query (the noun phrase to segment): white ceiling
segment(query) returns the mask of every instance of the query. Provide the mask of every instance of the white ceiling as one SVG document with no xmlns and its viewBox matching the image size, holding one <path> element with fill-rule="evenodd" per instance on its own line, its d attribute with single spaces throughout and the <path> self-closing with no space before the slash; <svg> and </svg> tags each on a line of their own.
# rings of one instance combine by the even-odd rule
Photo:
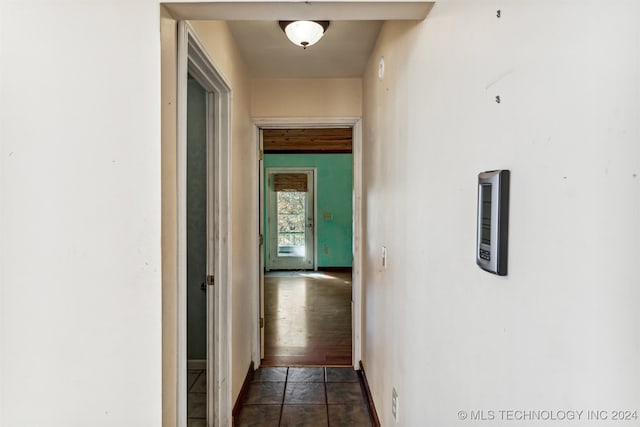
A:
<svg viewBox="0 0 640 427">
<path fill-rule="evenodd" d="M 398 0 L 387 1 L 383 0 L 340 0 L 336 1 L 326 0 L 289 0 L 281 1 L 275 0 L 247 1 L 231 0 L 233 1 L 182 0 L 168 3 L 162 3 L 176 19 L 192 20 L 282 20 L 383 20 L 424 19 L 433 5 L 435 1 L 415 0 L 404 1 Z"/>
<path fill-rule="evenodd" d="M 254 78 L 341 78 L 361 77 L 380 30 L 383 21 L 332 21 L 323 38 L 316 44 L 305 49 L 290 42 L 276 21 L 228 21 L 229 28 Z"/>
<path fill-rule="evenodd" d="M 433 1 L 415 0 L 309 0 L 213 1 L 175 0 L 171 3 L 163 3 L 177 19 L 194 20 L 226 20 L 240 50 L 254 78 L 318 78 L 361 77 L 383 21 L 388 20 L 420 20 L 425 18 L 433 5 Z M 278 20 L 330 20 L 331 24 L 323 38 L 315 45 L 305 50 L 292 44 L 278 25 Z"/>
</svg>

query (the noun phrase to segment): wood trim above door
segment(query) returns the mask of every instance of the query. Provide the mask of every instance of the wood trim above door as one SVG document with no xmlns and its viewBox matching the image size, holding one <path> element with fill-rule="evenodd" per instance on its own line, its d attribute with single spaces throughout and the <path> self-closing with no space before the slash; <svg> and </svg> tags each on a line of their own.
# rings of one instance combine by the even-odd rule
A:
<svg viewBox="0 0 640 427">
<path fill-rule="evenodd" d="M 351 153 L 353 148 L 353 131 L 350 126 L 349 128 L 322 128 L 288 129 L 277 128 L 271 129 L 263 129 L 263 148 L 265 153 Z"/>
</svg>

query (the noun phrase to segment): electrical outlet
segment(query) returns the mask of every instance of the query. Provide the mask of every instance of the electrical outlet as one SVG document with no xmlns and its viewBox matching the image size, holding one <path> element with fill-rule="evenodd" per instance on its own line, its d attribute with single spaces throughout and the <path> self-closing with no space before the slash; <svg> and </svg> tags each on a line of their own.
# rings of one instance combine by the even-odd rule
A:
<svg viewBox="0 0 640 427">
<path fill-rule="evenodd" d="M 397 423 L 398 421 L 398 396 L 397 392 L 395 388 L 393 388 L 392 393 L 392 405 L 391 409 L 394 421 Z"/>
</svg>

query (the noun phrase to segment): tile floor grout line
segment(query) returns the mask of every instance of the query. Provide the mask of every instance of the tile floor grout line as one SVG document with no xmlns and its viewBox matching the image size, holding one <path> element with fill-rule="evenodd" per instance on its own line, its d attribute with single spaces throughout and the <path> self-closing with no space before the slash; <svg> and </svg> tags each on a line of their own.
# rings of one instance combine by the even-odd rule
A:
<svg viewBox="0 0 640 427">
<path fill-rule="evenodd" d="M 327 418 L 327 427 L 329 427 L 329 422 L 330 424 L 329 417 L 329 411 L 328 398 L 327 383 L 328 375 L 326 367 L 323 368 L 324 374 L 324 383 L 325 399 L 325 403 Z"/>
<path fill-rule="evenodd" d="M 289 377 L 289 367 L 287 367 L 286 370 L 285 380 L 283 392 L 283 395 L 281 403 L 280 414 L 278 424 L 279 427 L 281 424 L 283 415 L 284 407 L 284 403 L 286 395 L 287 385 Z"/>
</svg>

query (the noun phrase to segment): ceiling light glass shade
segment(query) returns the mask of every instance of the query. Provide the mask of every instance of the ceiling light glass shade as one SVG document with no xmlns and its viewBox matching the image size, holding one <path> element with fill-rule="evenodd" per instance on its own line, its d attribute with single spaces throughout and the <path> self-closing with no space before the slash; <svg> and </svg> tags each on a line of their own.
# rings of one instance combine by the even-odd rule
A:
<svg viewBox="0 0 640 427">
<path fill-rule="evenodd" d="M 280 25 L 291 42 L 306 49 L 306 47 L 310 46 L 318 42 L 322 37 L 329 25 L 329 21 L 280 21 Z"/>
</svg>

